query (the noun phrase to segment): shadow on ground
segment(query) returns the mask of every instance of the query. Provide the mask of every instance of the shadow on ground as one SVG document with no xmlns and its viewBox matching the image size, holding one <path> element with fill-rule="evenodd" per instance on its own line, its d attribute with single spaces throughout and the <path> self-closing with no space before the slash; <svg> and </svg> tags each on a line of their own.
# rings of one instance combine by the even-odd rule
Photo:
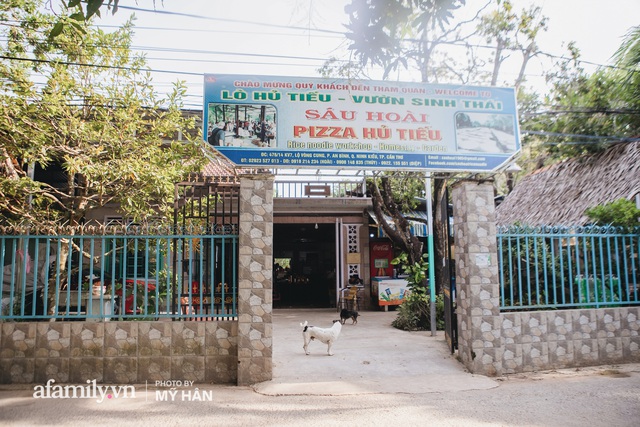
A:
<svg viewBox="0 0 640 427">
<path fill-rule="evenodd" d="M 397 314 L 393 312 L 374 311 L 361 313 L 357 324 L 352 324 L 349 319 L 343 327 L 339 339 L 333 347 L 333 356 L 327 356 L 327 346 L 319 342 L 312 342 L 309 347 L 310 355 L 304 355 L 301 323 L 307 320 L 311 326 L 330 327 L 333 320 L 340 318 L 334 309 L 275 309 L 273 316 L 273 380 L 254 385 L 255 392 L 270 395 L 328 395 L 374 393 L 425 393 L 443 391 L 496 388 L 496 381 L 486 377 L 471 374 L 450 354 L 442 330 L 433 337 L 430 332 L 407 332 L 392 328 L 391 323 Z"/>
</svg>

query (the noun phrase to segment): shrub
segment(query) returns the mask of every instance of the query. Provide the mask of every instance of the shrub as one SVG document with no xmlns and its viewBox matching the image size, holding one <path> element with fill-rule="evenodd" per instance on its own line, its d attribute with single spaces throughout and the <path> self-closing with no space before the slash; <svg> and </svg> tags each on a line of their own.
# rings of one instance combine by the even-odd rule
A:
<svg viewBox="0 0 640 427">
<path fill-rule="evenodd" d="M 585 214 L 598 225 L 608 225 L 632 228 L 640 225 L 640 211 L 634 202 L 623 198 L 610 203 L 596 206 L 585 211 Z"/>
<path fill-rule="evenodd" d="M 407 279 L 409 292 L 404 301 L 398 308 L 398 317 L 392 322 L 392 326 L 396 328 L 409 331 L 424 330 L 431 330 L 430 305 L 430 297 L 428 293 L 428 289 L 425 285 L 426 273 L 428 268 L 428 264 L 425 259 L 427 255 L 423 255 L 423 259 L 416 263 L 409 265 L 406 264 L 408 257 L 403 253 L 393 260 L 391 264 L 398 265 L 402 265 L 403 272 L 407 275 Z M 436 297 L 436 329 L 444 329 L 444 298 L 440 295 Z"/>
<path fill-rule="evenodd" d="M 398 329 L 409 331 L 414 331 L 431 330 L 430 305 L 430 299 L 428 295 L 411 294 L 398 308 L 398 317 L 392 321 L 392 326 Z M 436 330 L 444 330 L 444 299 L 442 295 L 436 295 Z"/>
</svg>

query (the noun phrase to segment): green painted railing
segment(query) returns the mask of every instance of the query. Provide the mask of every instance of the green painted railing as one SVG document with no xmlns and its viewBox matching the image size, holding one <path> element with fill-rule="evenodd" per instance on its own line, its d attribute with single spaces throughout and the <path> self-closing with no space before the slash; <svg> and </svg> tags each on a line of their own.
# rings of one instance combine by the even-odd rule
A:
<svg viewBox="0 0 640 427">
<path fill-rule="evenodd" d="M 630 230 L 616 227 L 498 227 L 497 236 L 499 265 L 501 310 L 520 310 L 562 308 L 597 308 L 635 305 L 640 304 L 640 228 Z"/>
<path fill-rule="evenodd" d="M 227 234 L 211 234 L 209 229 L 145 229 L 134 227 L 105 227 L 97 229 L 82 229 L 78 232 L 37 235 L 22 233 L 10 233 L 5 229 L 0 230 L 0 258 L 3 262 L 1 320 L 79 320 L 192 319 L 237 318 L 237 249 L 238 239 L 234 226 L 215 229 Z"/>
</svg>

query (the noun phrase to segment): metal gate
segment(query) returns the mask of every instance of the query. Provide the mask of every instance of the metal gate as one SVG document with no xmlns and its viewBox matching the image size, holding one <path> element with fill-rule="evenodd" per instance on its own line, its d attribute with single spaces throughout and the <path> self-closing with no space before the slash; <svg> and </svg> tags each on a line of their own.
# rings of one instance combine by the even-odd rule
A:
<svg viewBox="0 0 640 427">
<path fill-rule="evenodd" d="M 173 250 L 173 281 L 175 288 L 173 292 L 173 307 L 187 306 L 189 313 L 201 311 L 204 302 L 205 306 L 213 305 L 215 311 L 225 314 L 236 314 L 237 276 L 237 266 L 238 252 L 237 237 L 239 233 L 239 185 L 234 182 L 218 182 L 209 178 L 201 180 L 183 182 L 175 184 L 174 221 L 174 233 L 187 235 L 195 229 L 204 230 L 205 235 L 216 236 L 233 236 L 237 238 L 217 240 L 201 239 L 199 241 L 175 240 Z"/>
<path fill-rule="evenodd" d="M 452 247 L 453 239 L 450 221 L 452 217 L 452 213 L 449 208 L 448 197 L 448 189 L 445 189 L 443 197 L 440 201 L 441 208 L 440 213 L 446 241 L 446 251 L 444 259 L 444 264 L 442 282 L 444 302 L 445 337 L 451 351 L 452 355 L 458 347 L 457 320 L 455 309 L 455 263 L 452 259 Z"/>
</svg>

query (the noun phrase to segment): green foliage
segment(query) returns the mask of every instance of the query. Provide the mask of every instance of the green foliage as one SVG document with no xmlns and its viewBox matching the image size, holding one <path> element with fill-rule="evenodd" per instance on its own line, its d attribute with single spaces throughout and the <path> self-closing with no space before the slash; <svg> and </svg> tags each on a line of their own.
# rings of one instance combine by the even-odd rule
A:
<svg viewBox="0 0 640 427">
<path fill-rule="evenodd" d="M 422 293 L 412 293 L 407 296 L 403 302 L 398 308 L 398 316 L 393 320 L 392 325 L 395 328 L 409 331 L 422 330 L 428 330 L 430 325 L 430 310 L 429 297 Z"/>
<path fill-rule="evenodd" d="M 427 287 L 425 286 L 428 268 L 427 256 L 426 253 L 420 261 L 412 264 L 408 262 L 408 254 L 402 253 L 391 261 L 392 264 L 401 267 L 403 272 L 407 277 L 409 291 L 403 302 L 398 309 L 398 317 L 392 322 L 392 326 L 404 330 L 431 330 L 430 307 L 430 298 Z M 444 300 L 442 296 L 436 296 L 436 326 L 439 330 L 444 328 Z"/>
<path fill-rule="evenodd" d="M 409 263 L 409 257 L 406 253 L 402 253 L 391 261 L 391 264 L 399 266 L 407 277 L 408 286 L 412 293 L 417 292 L 421 292 L 426 294 L 426 276 L 428 269 L 427 254 L 422 254 L 422 259 L 414 263 Z"/>
<path fill-rule="evenodd" d="M 101 17 L 100 11 L 103 6 L 110 10 L 115 14 L 118 9 L 119 0 L 91 0 L 69 0 L 62 1 L 62 5 L 65 9 L 66 13 L 62 13 L 49 33 L 49 39 L 52 40 L 59 36 L 65 30 L 70 28 L 82 34 L 86 34 L 85 23 L 91 20 L 94 16 Z"/>
<path fill-rule="evenodd" d="M 386 174 L 367 180 L 367 190 L 371 195 L 373 209 L 378 221 L 399 251 L 407 252 L 411 262 L 419 259 L 422 253 L 422 245 L 418 238 L 412 235 L 410 231 L 410 223 L 403 214 L 417 205 L 417 195 L 422 195 L 424 188 L 424 180 L 412 173 L 405 173 L 398 177 Z M 389 222 L 385 216 L 391 218 L 392 226 L 385 226 Z"/>
<path fill-rule="evenodd" d="M 546 152 L 555 160 L 559 160 L 602 151 L 606 147 L 603 142 L 615 140 L 607 136 L 623 137 L 632 135 L 639 129 L 632 114 L 624 114 L 621 108 L 626 102 L 617 94 L 619 82 L 615 71 L 603 70 L 588 76 L 580 73 L 569 79 L 563 76 L 556 80 L 547 103 L 554 105 L 547 114 L 537 116 L 526 123 L 527 128 L 555 134 L 548 138 L 542 138 L 547 143 Z M 612 121 L 614 110 L 621 114 L 616 114 L 616 119 Z M 591 136 L 602 136 L 606 138 L 591 138 Z"/>
<path fill-rule="evenodd" d="M 536 234 L 536 229 L 529 227 L 519 227 L 515 236 L 504 236 L 498 243 L 500 261 L 497 263 L 502 267 L 501 278 L 504 291 L 502 305 L 509 306 L 534 305 L 544 304 L 555 295 L 561 296 L 565 290 L 557 284 L 557 289 L 545 290 L 544 283 L 555 284 L 555 279 L 561 277 L 569 277 L 568 264 L 561 262 L 558 251 L 553 251 L 549 240 Z"/>
<path fill-rule="evenodd" d="M 0 74 L 4 77 L 0 82 L 0 153 L 3 166 L 0 170 L 0 222 L 27 221 L 48 224 L 65 221 L 73 225 L 81 222 L 88 211 L 108 205 L 120 206 L 120 214 L 141 222 L 151 217 L 167 217 L 174 194 L 174 183 L 183 179 L 191 172 L 198 171 L 205 160 L 194 117 L 183 117 L 182 109 L 186 88 L 184 82 L 176 82 L 172 91 L 163 98 L 156 92 L 142 56 L 133 55 L 130 50 L 133 28 L 131 22 L 109 34 L 90 26 L 83 20 L 77 21 L 84 31 L 65 26 L 53 41 L 44 36 L 56 25 L 57 15 L 42 13 L 44 0 L 24 0 L 0 10 L 2 19 L 25 23 L 21 26 L 0 27 L 2 54 L 10 59 L 0 62 Z M 68 177 L 66 183 L 52 186 L 31 180 L 28 167 L 46 168 L 59 165 Z M 186 140 L 181 143 L 168 143 L 180 133 Z"/>
<path fill-rule="evenodd" d="M 525 143 L 530 144 L 534 142 L 545 144 L 541 154 L 547 164 L 563 159 L 601 151 L 606 147 L 605 143 L 635 137 L 640 133 L 640 115 L 636 114 L 640 107 L 640 74 L 638 70 L 637 54 L 640 37 L 640 27 L 630 30 L 616 54 L 616 68 L 602 68 L 592 74 L 587 74 L 580 66 L 578 49 L 573 44 L 569 44 L 566 59 L 558 62 L 556 67 L 546 74 L 552 88 L 545 102 L 549 106 L 541 113 L 523 116 L 524 121 L 522 125 L 524 129 L 554 134 L 548 137 L 526 138 Z"/>
<path fill-rule="evenodd" d="M 542 15 L 542 8 L 534 6 L 517 11 L 511 1 L 484 2 L 480 4 L 463 0 L 388 0 L 382 1 L 352 0 L 344 9 L 349 17 L 346 36 L 349 41 L 349 46 L 361 67 L 378 66 L 384 67 L 384 80 L 393 72 L 403 69 L 415 69 L 421 72 L 423 82 L 452 83 L 465 84 L 486 82 L 495 85 L 499 83 L 500 66 L 512 53 L 511 48 L 522 53 L 522 62 L 516 80 L 506 83 L 518 87 L 524 82 L 527 63 L 540 52 L 535 42 L 540 33 L 547 30 L 547 18 Z M 495 48 L 493 52 L 481 51 L 469 42 L 470 36 L 479 35 Z M 473 19 L 454 21 L 454 13 L 463 8 L 472 8 Z M 451 54 L 450 44 L 464 46 L 466 55 Z M 331 70 L 342 73 L 346 69 L 333 66 Z M 322 72 L 331 71 L 325 67 Z"/>
<path fill-rule="evenodd" d="M 540 32 L 547 31 L 547 18 L 542 15 L 542 8 L 538 6 L 531 6 L 517 14 L 511 0 L 497 1 L 498 8 L 480 17 L 480 23 L 478 27 L 478 33 L 484 36 L 487 42 L 494 45 L 493 70 L 491 74 L 491 86 L 495 86 L 498 82 L 501 65 L 510 55 L 512 49 L 519 50 L 522 54 L 522 61 L 519 73 L 513 84 L 518 89 L 525 80 L 525 69 L 529 60 L 538 54 L 536 39 Z"/>
<path fill-rule="evenodd" d="M 427 35 L 435 31 L 444 32 L 453 17 L 453 12 L 465 4 L 466 0 L 399 0 L 385 1 L 353 0 L 345 7 L 345 11 L 349 16 L 349 22 L 346 35 L 349 40 L 349 49 L 353 50 L 363 66 L 371 65 L 382 65 L 385 69 L 384 78 L 400 67 L 408 68 L 410 61 L 415 61 L 420 69 L 424 68 L 428 59 L 423 54 L 422 49 L 430 41 Z M 403 41 L 411 38 L 422 40 L 419 47 L 404 44 Z"/>
<path fill-rule="evenodd" d="M 616 89 L 618 96 L 624 99 L 629 109 L 629 114 L 626 120 L 633 120 L 634 125 L 633 132 L 633 136 L 637 136 L 640 128 L 640 119 L 637 114 L 634 114 L 640 107 L 640 25 L 630 29 L 617 52 L 615 54 L 616 64 L 621 70 L 616 74 L 618 82 Z"/>
<path fill-rule="evenodd" d="M 613 202 L 587 209 L 584 213 L 597 225 L 609 225 L 632 228 L 640 225 L 640 210 L 633 201 L 622 198 Z"/>
<path fill-rule="evenodd" d="M 626 35 L 624 41 L 614 55 L 618 65 L 624 67 L 638 67 L 640 64 L 640 25 L 630 29 Z"/>
<path fill-rule="evenodd" d="M 430 299 L 428 295 L 419 293 L 411 293 L 398 308 L 398 316 L 392 321 L 392 326 L 398 329 L 409 331 L 427 330 L 431 330 L 430 307 Z M 436 295 L 436 330 L 444 330 L 444 299 L 442 295 Z"/>
<path fill-rule="evenodd" d="M 425 184 L 424 179 L 421 173 L 411 172 L 407 172 L 400 174 L 385 173 L 382 175 L 388 178 L 392 192 L 391 197 L 393 201 L 401 212 L 406 212 L 415 208 L 419 202 L 418 197 L 424 197 L 425 189 Z M 380 179 L 372 177 L 366 179 L 379 187 L 379 183 Z"/>
</svg>

